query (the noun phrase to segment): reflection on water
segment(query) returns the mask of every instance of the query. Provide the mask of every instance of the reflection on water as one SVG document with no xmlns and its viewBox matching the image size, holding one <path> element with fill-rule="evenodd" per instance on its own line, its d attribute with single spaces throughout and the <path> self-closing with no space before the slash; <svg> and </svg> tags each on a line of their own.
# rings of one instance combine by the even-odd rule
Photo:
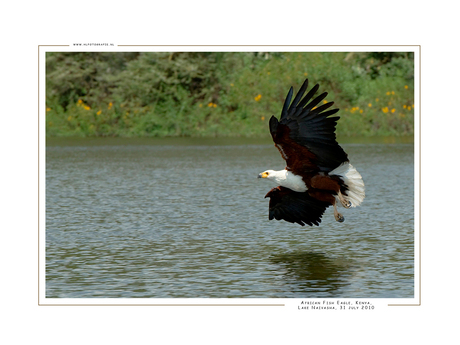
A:
<svg viewBox="0 0 460 345">
<path fill-rule="evenodd" d="M 285 269 L 286 273 L 286 283 L 293 285 L 293 289 L 297 289 L 306 298 L 324 297 L 333 297 L 338 295 L 343 288 L 350 284 L 349 281 L 352 275 L 352 263 L 342 260 L 334 259 L 323 253 L 307 252 L 298 251 L 273 255 L 270 259 L 273 263 L 277 264 Z"/>
<path fill-rule="evenodd" d="M 83 141 L 49 141 L 46 158 L 46 297 L 93 297 L 190 298 L 199 297 L 228 298 L 232 297 L 299 298 L 341 297 L 345 298 L 414 297 L 414 213 L 413 146 L 406 144 L 344 144 L 353 165 L 362 173 L 366 188 L 366 198 L 361 208 L 344 210 L 345 222 L 340 224 L 334 220 L 332 209 L 327 209 L 320 227 L 304 227 L 284 222 L 268 221 L 268 200 L 263 197 L 272 186 L 256 178 L 258 173 L 269 168 L 282 169 L 285 164 L 271 142 L 247 142 L 184 140 Z"/>
</svg>

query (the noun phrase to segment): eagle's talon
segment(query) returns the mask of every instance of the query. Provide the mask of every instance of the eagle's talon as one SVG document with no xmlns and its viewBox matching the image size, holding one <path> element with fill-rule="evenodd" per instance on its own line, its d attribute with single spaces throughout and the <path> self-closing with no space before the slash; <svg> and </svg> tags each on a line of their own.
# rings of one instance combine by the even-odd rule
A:
<svg viewBox="0 0 460 345">
<path fill-rule="evenodd" d="M 345 199 L 340 191 L 338 193 L 338 197 L 343 207 L 347 208 L 351 208 L 352 206 L 352 205 L 351 201 L 347 200 L 345 200 Z"/>
<path fill-rule="evenodd" d="M 335 216 L 336 221 L 340 222 L 344 222 L 344 218 L 345 219 L 343 215 L 339 213 L 336 215 Z"/>
</svg>

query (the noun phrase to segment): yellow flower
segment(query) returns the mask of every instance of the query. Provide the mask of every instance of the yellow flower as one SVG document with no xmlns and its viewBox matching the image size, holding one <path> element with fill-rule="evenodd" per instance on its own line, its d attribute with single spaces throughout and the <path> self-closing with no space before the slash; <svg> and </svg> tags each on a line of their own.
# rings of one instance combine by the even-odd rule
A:
<svg viewBox="0 0 460 345">
<path fill-rule="evenodd" d="M 323 103 L 326 104 L 327 102 L 327 100 L 323 100 Z"/>
<path fill-rule="evenodd" d="M 372 107 L 372 103 L 368 103 L 368 107 Z"/>
<path fill-rule="evenodd" d="M 385 93 L 387 94 L 385 95 L 390 95 L 390 91 L 389 91 Z"/>
<path fill-rule="evenodd" d="M 215 109 L 217 106 L 217 104 L 214 103 L 213 106 Z"/>
<path fill-rule="evenodd" d="M 411 107 L 409 106 L 406 108 L 409 110 L 411 110 Z"/>
<path fill-rule="evenodd" d="M 408 85 L 405 85 L 404 88 L 407 89 L 408 89 Z"/>
<path fill-rule="evenodd" d="M 376 102 L 380 101 L 379 100 L 379 98 L 376 98 Z"/>
<path fill-rule="evenodd" d="M 309 74 L 305 72 L 304 75 L 305 76 L 307 76 Z"/>
<path fill-rule="evenodd" d="M 391 113 L 394 113 L 395 112 L 395 108 L 394 107 L 391 111 Z"/>
<path fill-rule="evenodd" d="M 202 104 L 200 102 L 199 107 L 202 108 Z"/>
<path fill-rule="evenodd" d="M 362 108 L 359 112 L 362 114 L 363 112 Z"/>
<path fill-rule="evenodd" d="M 229 85 L 232 87 L 235 85 L 232 83 Z"/>
<path fill-rule="evenodd" d="M 255 98 L 254 97 L 255 101 L 259 101 L 261 98 L 262 97 L 260 93 L 259 96 L 258 94 Z"/>
<path fill-rule="evenodd" d="M 271 72 L 267 72 L 267 75 L 270 75 Z"/>
<path fill-rule="evenodd" d="M 211 101 L 209 104 L 208 102 L 208 107 L 213 107 L 213 103 Z"/>
<path fill-rule="evenodd" d="M 95 114 L 100 115 L 101 114 L 101 110 L 100 110 Z"/>
<path fill-rule="evenodd" d="M 388 107 L 383 107 L 385 108 L 382 108 L 383 113 L 387 113 L 389 111 Z"/>
<path fill-rule="evenodd" d="M 111 101 L 108 106 L 108 110 L 109 108 L 110 110 L 113 105 Z"/>
<path fill-rule="evenodd" d="M 81 105 L 83 102 L 80 98 L 77 103 L 77 104 Z"/>
<path fill-rule="evenodd" d="M 67 119 L 67 121 L 71 121 L 72 120 L 72 116 L 69 115 Z"/>
<path fill-rule="evenodd" d="M 403 108 L 406 109 L 408 107 L 405 105 L 403 105 Z"/>
<path fill-rule="evenodd" d="M 89 106 L 85 105 L 84 108 L 86 110 L 90 110 L 91 108 Z"/>
<path fill-rule="evenodd" d="M 51 110 L 51 108 L 47 107 L 46 110 L 47 112 Z"/>
<path fill-rule="evenodd" d="M 263 116 L 261 116 L 261 120 L 264 121 L 265 119 L 265 117 Z"/>
<path fill-rule="evenodd" d="M 393 91 L 391 91 L 391 94 L 394 95 L 396 93 Z"/>
</svg>

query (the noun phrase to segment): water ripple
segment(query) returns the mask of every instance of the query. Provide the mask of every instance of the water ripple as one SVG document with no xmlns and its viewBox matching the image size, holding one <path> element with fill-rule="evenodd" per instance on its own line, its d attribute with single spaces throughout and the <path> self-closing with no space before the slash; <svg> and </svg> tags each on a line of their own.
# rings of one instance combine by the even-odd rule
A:
<svg viewBox="0 0 460 345">
<path fill-rule="evenodd" d="M 354 165 L 358 168 L 366 183 L 366 198 L 362 207 L 344 211 L 346 222 L 336 223 L 331 210 L 327 210 L 320 227 L 304 228 L 284 222 L 268 221 L 268 201 L 262 197 L 272 186 L 256 179 L 258 173 L 268 168 L 282 169 L 284 164 L 274 146 L 79 146 L 47 147 L 46 232 L 46 297 L 131 297 L 135 298 L 198 297 L 230 298 L 237 297 L 289 298 L 350 297 L 414 297 L 414 255 L 413 148 L 409 145 L 351 145 L 346 148 Z"/>
</svg>

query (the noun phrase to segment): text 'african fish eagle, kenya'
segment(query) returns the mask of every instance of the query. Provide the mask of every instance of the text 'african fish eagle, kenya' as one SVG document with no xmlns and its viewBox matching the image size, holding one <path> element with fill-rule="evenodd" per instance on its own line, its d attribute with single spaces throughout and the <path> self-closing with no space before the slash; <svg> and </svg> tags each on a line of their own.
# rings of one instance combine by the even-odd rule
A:
<svg viewBox="0 0 460 345">
<path fill-rule="evenodd" d="M 334 102 L 330 102 L 317 106 L 327 95 L 326 91 L 312 100 L 319 87 L 318 83 L 302 98 L 308 87 L 308 78 L 302 86 L 292 102 L 293 88 L 291 87 L 285 101 L 281 114 L 280 120 L 272 116 L 269 122 L 270 133 L 276 146 L 287 163 L 286 169 L 279 171 L 268 170 L 260 173 L 258 177 L 268 179 L 279 185 L 268 192 L 265 197 L 269 197 L 269 219 L 283 220 L 302 225 L 319 225 L 322 215 L 327 207 L 333 205 L 335 219 L 340 222 L 344 222 L 344 216 L 337 211 L 337 202 L 341 203 L 345 208 L 355 207 L 361 204 L 365 196 L 364 184 L 361 176 L 357 170 L 349 163 L 348 156 L 336 141 L 335 129 L 339 116 L 329 117 L 339 111 L 339 109 L 324 111 L 332 106 Z"/>
</svg>

